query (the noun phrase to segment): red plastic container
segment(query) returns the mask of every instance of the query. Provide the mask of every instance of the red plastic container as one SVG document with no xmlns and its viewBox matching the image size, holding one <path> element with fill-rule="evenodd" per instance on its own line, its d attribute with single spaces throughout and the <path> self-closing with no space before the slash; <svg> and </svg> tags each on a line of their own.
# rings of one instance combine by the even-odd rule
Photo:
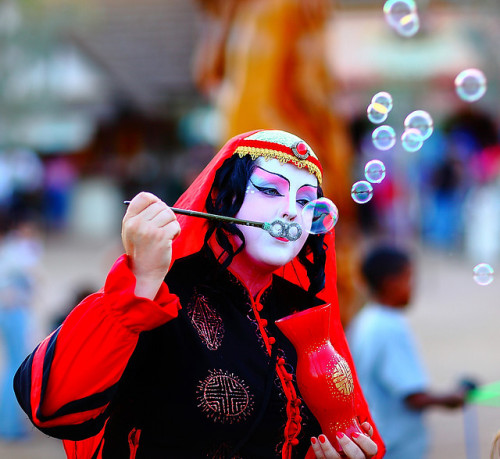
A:
<svg viewBox="0 0 500 459">
<path fill-rule="evenodd" d="M 354 432 L 364 433 L 359 424 L 354 409 L 354 385 L 351 370 L 345 359 L 336 351 L 329 338 L 330 303 L 308 309 L 288 316 L 275 322 L 278 327 L 295 347 L 298 359 L 296 372 L 297 384 L 301 395 L 304 401 L 321 425 L 322 433 L 327 436 L 332 445 L 339 451 L 341 450 L 335 434 L 340 431 L 351 437 Z"/>
</svg>

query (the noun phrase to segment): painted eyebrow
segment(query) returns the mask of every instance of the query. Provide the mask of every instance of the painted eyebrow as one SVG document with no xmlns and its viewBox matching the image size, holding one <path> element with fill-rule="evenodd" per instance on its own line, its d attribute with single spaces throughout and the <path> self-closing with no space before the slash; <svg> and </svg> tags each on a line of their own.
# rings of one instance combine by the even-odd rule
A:
<svg viewBox="0 0 500 459">
<path fill-rule="evenodd" d="M 279 177 L 283 179 L 290 185 L 288 178 L 280 174 L 275 172 L 269 171 L 259 166 L 256 166 L 256 168 L 268 173 Z M 311 187 L 317 189 L 317 187 L 316 185 L 308 184 L 304 184 L 299 187 L 299 189 L 300 189 L 304 187 Z"/>
</svg>

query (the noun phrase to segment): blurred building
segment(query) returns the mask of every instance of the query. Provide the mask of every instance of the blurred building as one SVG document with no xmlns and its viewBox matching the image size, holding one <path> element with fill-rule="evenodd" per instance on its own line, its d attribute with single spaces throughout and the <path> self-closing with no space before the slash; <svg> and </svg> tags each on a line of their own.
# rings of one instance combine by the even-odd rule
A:
<svg viewBox="0 0 500 459">
<path fill-rule="evenodd" d="M 84 2 L 52 1 L 26 3 L 4 0 L 0 5 L 0 43 L 3 49 L 0 65 L 0 82 L 2 103 L 0 111 L 0 140 L 1 144 L 22 143 L 47 153 L 81 150 L 89 145 L 101 126 L 116 120 L 118 131 L 122 123 L 128 130 L 131 116 L 144 121 L 138 124 L 146 137 L 161 125 L 162 130 L 187 107 L 195 103 L 196 93 L 190 78 L 190 57 L 196 30 L 196 15 L 192 3 L 179 0 L 160 1 L 148 0 L 139 2 L 105 0 Z"/>
</svg>

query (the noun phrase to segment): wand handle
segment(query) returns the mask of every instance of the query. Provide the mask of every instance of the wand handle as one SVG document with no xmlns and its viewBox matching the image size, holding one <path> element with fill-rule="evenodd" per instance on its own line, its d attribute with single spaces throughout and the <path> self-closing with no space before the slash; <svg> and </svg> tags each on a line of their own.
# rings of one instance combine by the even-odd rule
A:
<svg viewBox="0 0 500 459">
<path fill-rule="evenodd" d="M 190 210 L 171 207 L 170 208 L 174 213 L 184 215 L 202 218 L 233 223 L 238 224 L 266 229 L 267 231 L 269 224 L 267 223 L 259 222 L 240 219 L 237 218 L 213 214 Z M 131 201 L 124 201 L 124 204 L 129 205 Z"/>
</svg>

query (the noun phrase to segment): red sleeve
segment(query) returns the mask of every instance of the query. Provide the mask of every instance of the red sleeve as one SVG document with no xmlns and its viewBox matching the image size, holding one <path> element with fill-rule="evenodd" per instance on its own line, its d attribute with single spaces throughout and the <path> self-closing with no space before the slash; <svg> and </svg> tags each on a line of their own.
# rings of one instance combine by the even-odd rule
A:
<svg viewBox="0 0 500 459">
<path fill-rule="evenodd" d="M 180 306 L 178 297 L 169 292 L 167 285 L 163 283 L 154 301 L 134 296 L 135 278 L 129 267 L 127 255 L 122 255 L 109 272 L 103 289 L 83 300 L 70 314 L 60 328 L 47 337 L 23 363 L 16 375 L 14 382 L 16 394 L 21 405 L 35 425 L 50 435 L 62 438 L 78 439 L 97 434 L 106 420 L 105 411 L 115 392 L 115 388 L 136 346 L 140 332 L 153 329 L 176 317 Z"/>
</svg>

